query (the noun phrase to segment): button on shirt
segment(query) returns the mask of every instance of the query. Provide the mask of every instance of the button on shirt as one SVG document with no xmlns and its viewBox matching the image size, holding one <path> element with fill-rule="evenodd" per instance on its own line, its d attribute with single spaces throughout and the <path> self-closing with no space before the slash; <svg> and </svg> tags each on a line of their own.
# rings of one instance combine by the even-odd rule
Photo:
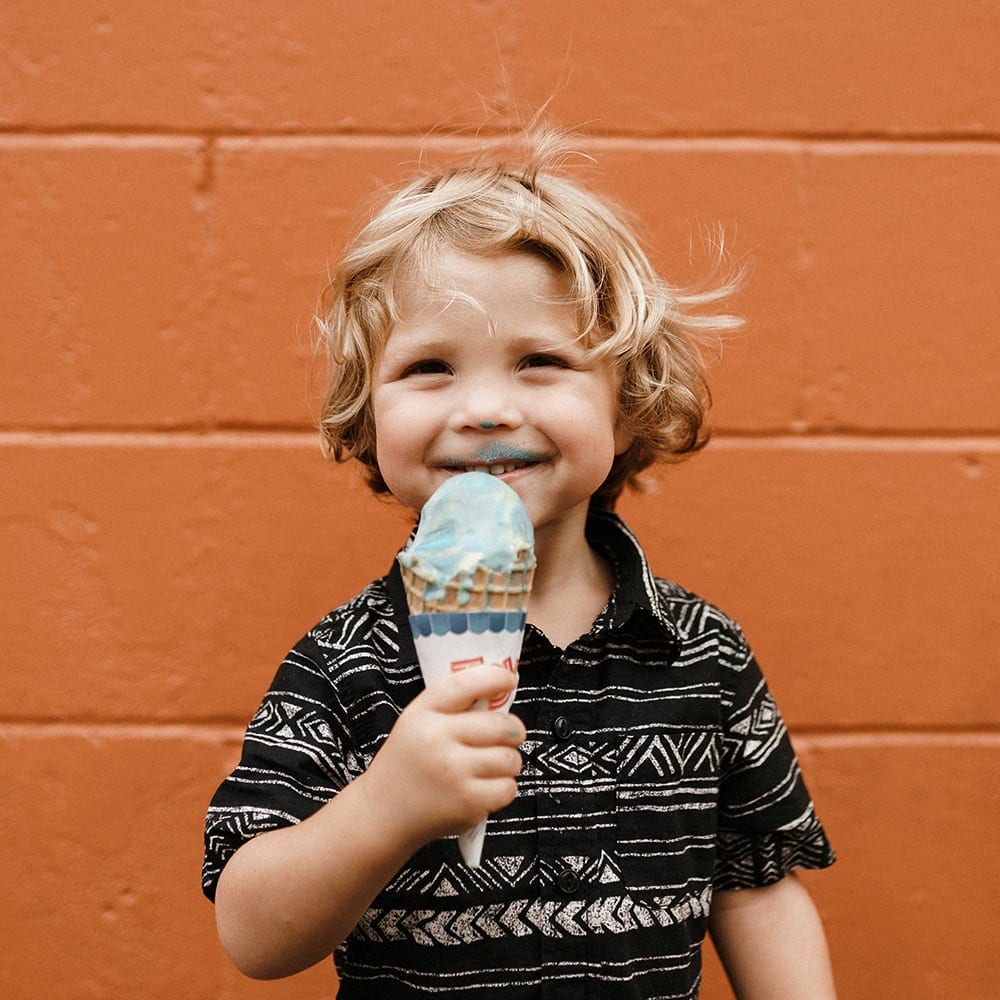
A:
<svg viewBox="0 0 1000 1000">
<path fill-rule="evenodd" d="M 559 716 L 554 720 L 552 729 L 554 734 L 558 739 L 563 740 L 568 739 L 573 730 L 570 720 L 564 716 Z"/>
<path fill-rule="evenodd" d="M 795 867 L 826 867 L 834 858 L 799 771 L 784 725 L 739 627 L 714 607 L 676 585 L 652 576 L 638 542 L 615 515 L 596 511 L 588 522 L 588 540 L 614 567 L 617 583 L 611 600 L 588 633 L 562 651 L 529 624 L 522 652 L 514 710 L 527 726 L 518 796 L 510 806 L 489 818 L 481 868 L 465 867 L 454 839 L 435 841 L 419 851 L 380 894 L 336 954 L 341 1000 L 373 996 L 480 998 L 491 988 L 508 1000 L 523 998 L 695 998 L 700 980 L 700 950 L 713 891 L 771 884 Z M 367 767 L 402 710 L 423 688 L 407 621 L 405 597 L 396 569 L 320 622 L 289 654 L 248 729 L 241 763 L 218 790 L 208 813 L 203 885 L 211 899 L 223 864 L 242 843 L 261 832 L 306 819 Z"/>
</svg>

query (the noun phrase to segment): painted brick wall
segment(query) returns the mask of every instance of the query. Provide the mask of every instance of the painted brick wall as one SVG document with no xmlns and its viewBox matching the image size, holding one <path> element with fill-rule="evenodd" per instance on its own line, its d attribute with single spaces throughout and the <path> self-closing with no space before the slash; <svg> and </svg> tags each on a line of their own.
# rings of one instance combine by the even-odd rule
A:
<svg viewBox="0 0 1000 1000">
<path fill-rule="evenodd" d="M 741 619 L 770 674 L 841 862 L 809 880 L 827 923 L 842 997 L 992 1000 L 1000 990 L 996 953 L 1000 623 L 996 597 L 1000 511 L 1000 87 L 998 2 L 654 2 L 356 3 L 184 0 L 176 5 L 7 1 L 0 10 L 0 462 L 0 628 L 5 652 L 0 710 L 0 849 L 6 865 L 0 993 L 11 1000 L 321 998 L 334 989 L 326 966 L 287 983 L 251 984 L 227 966 L 198 886 L 202 814 L 213 787 L 235 760 L 241 729 L 287 647 L 326 610 L 386 567 L 407 526 L 399 511 L 371 500 L 350 472 L 323 465 L 310 429 L 308 319 L 328 264 L 376 189 L 419 153 L 423 132 L 458 111 L 470 122 L 479 101 L 543 103 L 566 124 L 587 123 L 600 164 L 589 177 L 640 216 L 657 259 L 683 280 L 697 232 L 721 221 L 735 254 L 753 257 L 752 281 L 741 301 L 751 333 L 730 346 L 715 382 L 717 440 L 703 456 L 662 474 L 659 493 L 623 504 L 659 570 L 704 593 Z M 706 998 L 730 997 L 715 960 L 708 962 Z"/>
</svg>

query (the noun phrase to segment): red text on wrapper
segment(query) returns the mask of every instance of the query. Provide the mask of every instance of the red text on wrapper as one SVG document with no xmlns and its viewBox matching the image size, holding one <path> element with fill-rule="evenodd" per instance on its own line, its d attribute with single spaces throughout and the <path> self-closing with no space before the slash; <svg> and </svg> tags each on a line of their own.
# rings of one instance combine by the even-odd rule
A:
<svg viewBox="0 0 1000 1000">
<path fill-rule="evenodd" d="M 452 673 L 485 664 L 485 659 L 481 656 L 473 658 L 451 661 L 450 668 Z M 488 709 L 493 710 L 502 709 L 512 697 L 512 693 L 508 693 L 488 703 Z M 497 665 L 516 675 L 520 661 L 507 657 Z"/>
</svg>

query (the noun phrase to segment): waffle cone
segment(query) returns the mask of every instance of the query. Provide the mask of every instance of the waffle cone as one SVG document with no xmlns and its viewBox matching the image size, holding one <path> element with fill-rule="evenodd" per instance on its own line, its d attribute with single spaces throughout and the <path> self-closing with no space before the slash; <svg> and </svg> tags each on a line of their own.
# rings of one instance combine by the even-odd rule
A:
<svg viewBox="0 0 1000 1000">
<path fill-rule="evenodd" d="M 516 564 L 509 574 L 496 572 L 480 566 L 471 574 L 463 574 L 445 583 L 443 595 L 437 595 L 441 588 L 423 578 L 410 567 L 402 566 L 401 570 L 410 613 L 501 611 L 525 611 L 533 580 L 534 566 L 525 563 Z"/>
</svg>

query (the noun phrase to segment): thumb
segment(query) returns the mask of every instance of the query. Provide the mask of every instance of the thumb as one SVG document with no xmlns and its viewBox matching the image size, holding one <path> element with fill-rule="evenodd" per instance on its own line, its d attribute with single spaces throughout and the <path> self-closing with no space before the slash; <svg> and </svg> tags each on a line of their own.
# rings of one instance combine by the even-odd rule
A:
<svg viewBox="0 0 1000 1000">
<path fill-rule="evenodd" d="M 517 685 L 517 674 L 496 664 L 474 666 L 449 673 L 427 689 L 427 697 L 435 709 L 445 712 L 461 712 L 471 708 L 481 701 L 494 702 L 506 698 Z"/>
</svg>

